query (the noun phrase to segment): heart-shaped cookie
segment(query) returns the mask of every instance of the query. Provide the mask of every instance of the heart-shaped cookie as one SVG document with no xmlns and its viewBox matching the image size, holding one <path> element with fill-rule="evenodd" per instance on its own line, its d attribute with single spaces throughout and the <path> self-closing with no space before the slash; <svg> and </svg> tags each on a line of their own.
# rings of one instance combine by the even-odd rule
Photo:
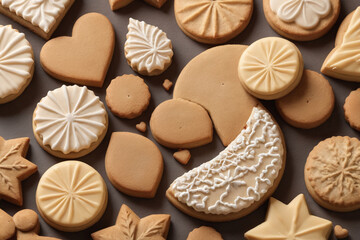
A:
<svg viewBox="0 0 360 240">
<path fill-rule="evenodd" d="M 334 228 L 334 234 L 336 237 L 336 238 L 340 239 L 347 238 L 349 234 L 348 230 L 339 225 L 336 225 Z"/>
<path fill-rule="evenodd" d="M 71 37 L 64 36 L 53 39 L 47 42 L 43 47 L 40 53 L 40 61 L 44 69 L 47 73 L 55 78 L 68 82 L 78 84 L 97 87 L 102 87 L 106 74 L 112 58 L 115 41 L 115 34 L 111 23 L 104 15 L 97 13 L 88 13 L 79 18 L 74 25 L 73 32 Z"/>
</svg>

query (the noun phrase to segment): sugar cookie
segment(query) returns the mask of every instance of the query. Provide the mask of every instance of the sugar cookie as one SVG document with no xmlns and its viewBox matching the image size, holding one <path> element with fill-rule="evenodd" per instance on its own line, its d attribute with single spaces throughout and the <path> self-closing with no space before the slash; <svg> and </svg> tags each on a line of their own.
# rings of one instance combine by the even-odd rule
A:
<svg viewBox="0 0 360 240">
<path fill-rule="evenodd" d="M 348 237 L 349 235 L 349 234 L 348 230 L 344 228 L 339 225 L 336 225 L 334 228 L 334 234 L 337 239 L 343 239 Z"/>
<path fill-rule="evenodd" d="M 219 233 L 214 229 L 210 227 L 205 226 L 201 226 L 201 227 L 195 229 L 191 232 L 189 234 L 187 238 L 187 240 L 223 240 L 223 239 L 220 233 Z"/>
<path fill-rule="evenodd" d="M 134 1 L 132 0 L 109 0 L 109 2 L 111 10 L 115 11 L 116 10 L 126 6 L 132 2 Z"/>
<path fill-rule="evenodd" d="M 0 239 L 4 239 L 5 240 L 9 239 L 13 236 L 14 236 L 16 230 L 15 228 L 15 224 L 11 216 L 9 215 L 4 211 L 0 208 L 0 226 L 2 226 L 2 231 L 0 231 Z"/>
<path fill-rule="evenodd" d="M 182 164 L 185 165 L 188 163 L 191 157 L 191 154 L 189 150 L 185 149 L 184 150 L 180 150 L 174 153 L 173 156 L 175 159 L 176 160 Z"/>
<path fill-rule="evenodd" d="M 146 123 L 142 121 L 143 122 L 141 122 L 137 124 L 136 125 L 136 129 L 141 132 L 146 132 L 147 128 L 147 127 Z"/>
<path fill-rule="evenodd" d="M 359 110 L 360 98 L 360 87 L 359 89 L 352 91 L 346 99 L 343 107 L 344 109 L 344 113 L 346 121 L 349 123 L 351 127 L 359 131 L 360 131 L 360 114 Z"/>
</svg>

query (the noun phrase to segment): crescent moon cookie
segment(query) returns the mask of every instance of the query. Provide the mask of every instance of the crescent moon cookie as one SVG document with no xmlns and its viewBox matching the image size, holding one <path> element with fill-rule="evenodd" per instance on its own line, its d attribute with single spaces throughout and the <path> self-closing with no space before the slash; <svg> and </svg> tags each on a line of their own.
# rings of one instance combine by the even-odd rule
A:
<svg viewBox="0 0 360 240">
<path fill-rule="evenodd" d="M 10 102 L 22 94 L 22 93 L 32 80 L 34 69 L 34 59 L 32 47 L 26 39 L 24 34 L 19 32 L 10 25 L 4 26 L 0 25 L 0 76 L 1 74 L 0 83 L 0 104 Z"/>
<path fill-rule="evenodd" d="M 54 165 L 47 170 L 40 179 L 36 192 L 36 203 L 39 213 L 49 225 L 59 230 L 69 232 L 74 232 L 83 230 L 95 224 L 102 216 L 107 206 L 108 194 L 106 185 L 100 174 L 92 167 L 80 161 L 65 161 Z"/>
<path fill-rule="evenodd" d="M 187 36 L 198 42 L 210 44 L 216 44 L 225 43 L 239 34 L 244 30 L 250 21 L 253 10 L 253 0 L 175 0 L 174 5 L 175 16 L 178 25 Z"/>
<path fill-rule="evenodd" d="M 125 43 L 125 56 L 129 64 L 133 70 L 143 75 L 152 76 L 160 75 L 162 73 L 171 65 L 173 53 L 171 40 L 168 39 L 166 33 L 161 30 L 157 27 L 135 19 L 129 18 L 128 32 L 126 36 L 127 39 Z"/>
<path fill-rule="evenodd" d="M 38 103 L 33 115 L 33 130 L 35 137 L 42 148 L 49 153 L 57 157 L 69 159 L 74 158 L 78 158 L 87 154 L 94 150 L 102 141 L 107 131 L 108 125 L 108 116 L 103 104 L 93 92 L 85 87 L 80 87 L 75 85 L 71 86 L 67 86 L 63 86 L 52 91 L 49 91 L 46 97 L 42 98 L 40 102 Z"/>
<path fill-rule="evenodd" d="M 329 54 L 322 65 L 321 72 L 326 75 L 343 80 L 349 81 L 360 82 L 360 40 L 359 42 L 360 34 L 360 6 L 357 9 L 346 17 L 340 26 L 336 36 L 335 47 Z"/>
<path fill-rule="evenodd" d="M 310 194 L 317 203 L 323 207 L 338 212 L 348 212 L 360 209 L 360 151 L 360 141 L 356 138 L 338 136 L 329 138 L 321 142 L 310 152 L 305 165 L 305 180 L 306 186 Z"/>
<path fill-rule="evenodd" d="M 277 124 L 266 110 L 260 106 L 254 107 L 245 127 L 231 144 L 215 158 L 193 169 L 176 179 L 167 190 L 166 195 L 170 202 L 185 213 L 193 217 L 208 221 L 220 222 L 233 220 L 244 216 L 250 213 L 260 206 L 276 189 L 282 177 L 285 165 L 286 155 L 285 144 L 281 130 Z"/>
<path fill-rule="evenodd" d="M 29 0 L 0 0 L 0 13 L 1 13 L 28 28 L 46 40 L 49 39 L 57 27 L 60 23 L 62 19 L 75 1 L 76 0 L 43 0 L 37 1 Z"/>
<path fill-rule="evenodd" d="M 330 30 L 335 23 L 340 13 L 340 0 L 263 0 L 263 9 L 267 20 L 271 27 L 279 34 L 290 39 L 300 41 L 308 41 L 320 38 Z"/>
<path fill-rule="evenodd" d="M 238 69 L 239 78 L 242 84 L 247 91 L 254 96 L 261 99 L 270 100 L 281 98 L 291 92 L 300 82 L 303 72 L 304 65 L 301 53 L 295 45 L 289 41 L 281 38 L 273 37 L 267 37 L 259 40 L 250 45 L 244 52 L 240 58 Z"/>
</svg>

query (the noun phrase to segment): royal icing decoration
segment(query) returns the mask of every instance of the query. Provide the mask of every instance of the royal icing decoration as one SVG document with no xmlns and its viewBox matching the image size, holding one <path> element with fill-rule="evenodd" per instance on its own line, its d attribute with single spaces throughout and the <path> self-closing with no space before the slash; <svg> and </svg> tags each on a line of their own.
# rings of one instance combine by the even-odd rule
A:
<svg viewBox="0 0 360 240">
<path fill-rule="evenodd" d="M 60 151 L 65 154 L 72 152 L 77 152 L 89 148 L 92 143 L 96 142 L 101 134 L 106 130 L 107 115 L 103 104 L 93 92 L 84 87 L 80 87 L 75 85 L 71 86 L 67 86 L 63 85 L 62 87 L 48 92 L 47 96 L 43 98 L 37 106 L 34 118 L 35 132 L 41 136 L 44 145 L 49 145 L 52 150 Z"/>
<path fill-rule="evenodd" d="M 247 126 L 227 148 L 212 160 L 197 167 L 175 180 L 171 186 L 175 197 L 181 202 L 193 208 L 197 211 L 214 214 L 227 214 L 239 211 L 248 207 L 253 203 L 261 199 L 272 186 L 282 167 L 284 151 L 283 144 L 279 128 L 266 111 L 258 107 L 254 107 L 246 126 Z"/>
<path fill-rule="evenodd" d="M 315 27 L 319 24 L 321 18 L 327 17 L 331 11 L 332 6 L 330 0 L 270 0 L 270 6 L 272 10 L 282 21 L 287 22 L 294 22 L 301 27 L 307 29 L 311 29 Z"/>
<path fill-rule="evenodd" d="M 9 25 L 7 26 L 0 26 L 0 99 L 19 92 L 27 83 L 32 74 L 31 72 L 34 64 L 32 47 L 26 39 L 24 34 L 18 32 Z"/>
<path fill-rule="evenodd" d="M 173 54 L 171 41 L 167 38 L 166 33 L 161 30 L 157 27 L 148 24 L 143 21 L 140 21 L 130 18 L 128 28 L 127 39 L 125 43 L 125 55 L 130 64 L 132 68 L 137 69 L 138 72 L 146 72 L 150 74 L 156 70 L 163 71 L 171 62 Z"/>
</svg>

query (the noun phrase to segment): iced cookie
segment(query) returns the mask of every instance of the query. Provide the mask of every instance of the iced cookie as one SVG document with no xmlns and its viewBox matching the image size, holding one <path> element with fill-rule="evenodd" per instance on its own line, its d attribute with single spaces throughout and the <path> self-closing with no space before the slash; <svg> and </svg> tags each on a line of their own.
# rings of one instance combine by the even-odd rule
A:
<svg viewBox="0 0 360 240">
<path fill-rule="evenodd" d="M 205 145 L 211 142 L 213 138 L 213 129 L 211 120 L 206 110 L 198 104 L 182 99 L 173 99 L 162 102 L 160 105 L 159 104 L 153 112 L 150 119 L 150 126 L 154 139 L 162 145 L 172 149 L 187 148 L 193 148 Z"/>
<path fill-rule="evenodd" d="M 263 0 L 263 9 L 267 20 L 271 27 L 279 34 L 290 39 L 300 41 L 310 41 L 321 37 L 329 31 L 335 23 L 340 13 L 340 0 Z"/>
<path fill-rule="evenodd" d="M 147 109 L 150 102 L 151 96 L 149 89 L 143 79 L 137 76 L 133 75 L 123 75 L 119 76 L 112 80 L 110 84 L 106 90 L 106 102 L 111 112 L 117 116 L 121 118 L 133 119 L 139 116 Z"/>
<path fill-rule="evenodd" d="M 332 229 L 332 222 L 322 218 L 311 215 L 310 214 L 304 195 L 300 194 L 287 205 L 273 198 L 270 198 L 268 210 L 265 222 L 252 229 L 245 233 L 245 238 L 249 240 L 278 239 L 286 239 L 307 240 L 309 239 L 324 240 L 328 239 Z"/>
<path fill-rule="evenodd" d="M 168 39 L 166 33 L 161 30 L 157 27 L 135 19 L 129 18 L 128 32 L 126 36 L 127 39 L 125 43 L 125 56 L 129 65 L 130 65 L 133 70 L 143 75 L 151 76 L 160 75 L 171 65 L 173 53 L 171 40 Z"/>
<path fill-rule="evenodd" d="M 329 138 L 321 142 L 310 152 L 305 165 L 305 181 L 307 189 L 315 201 L 324 208 L 339 212 L 346 212 L 360 209 L 360 188 L 359 190 L 360 179 L 358 175 L 360 174 L 360 141 L 356 138 L 344 137 L 338 136 Z"/>
<path fill-rule="evenodd" d="M 0 139 L 0 200 L 2 199 L 22 207 L 23 201 L 21 182 L 33 174 L 37 171 L 37 166 L 29 161 L 25 159 L 29 146 L 30 139 L 26 137 L 8 140 L 4 140 L 1 136 Z"/>
<path fill-rule="evenodd" d="M 359 58 L 358 56 L 360 52 L 360 43 L 358 40 L 360 37 L 360 6 L 355 11 L 349 14 L 344 20 L 340 26 L 337 34 L 335 43 L 335 47 L 329 54 L 322 65 L 321 72 L 326 75 L 343 80 L 349 81 L 360 82 L 360 69 Z"/>
<path fill-rule="evenodd" d="M 28 28 L 46 40 L 49 39 L 71 6 L 76 0 L 58 0 L 34 1 L 12 0 L 0 0 L 0 13 L 1 13 Z"/>
<path fill-rule="evenodd" d="M 209 0 L 174 0 L 174 10 L 177 23 L 181 30 L 189 37 L 201 43 L 214 44 L 224 43 L 238 35 L 244 30 L 250 21 L 253 10 L 253 0 L 215 0 L 217 1 Z"/>
<path fill-rule="evenodd" d="M 61 231 L 74 232 L 83 230 L 95 224 L 102 216 L 107 206 L 108 195 L 107 188 L 103 179 L 99 173 L 92 167 L 80 161 L 64 161 L 50 167 L 42 176 L 39 182 L 36 193 L 36 203 L 39 213 L 48 224 Z"/>
<path fill-rule="evenodd" d="M 57 79 L 67 82 L 83 85 L 98 87 L 102 87 L 106 74 L 112 58 L 115 42 L 115 36 L 113 28 L 110 21 L 103 15 L 98 13 L 89 13 L 80 17 L 74 24 L 71 37 L 65 36 L 55 38 L 45 43 L 40 52 L 40 61 L 43 68 L 48 74 Z"/>
<path fill-rule="evenodd" d="M 67 86 L 63 86 L 52 91 L 49 91 L 47 95 L 41 99 L 33 113 L 33 130 L 35 137 L 42 148 L 49 153 L 57 157 L 69 159 L 78 158 L 87 154 L 94 150 L 101 142 L 105 136 L 108 126 L 108 116 L 103 104 L 95 94 L 84 86 L 80 87 L 75 85 L 71 86 Z"/>
<path fill-rule="evenodd" d="M 182 164 L 185 165 L 188 163 L 191 157 L 191 154 L 189 150 L 185 149 L 184 150 L 180 150 L 174 153 L 173 156 L 175 159 L 176 160 Z"/>
<path fill-rule="evenodd" d="M 170 225 L 170 215 L 166 214 L 162 214 L 150 215 L 146 217 L 140 219 L 129 207 L 123 204 L 118 215 L 115 225 L 96 232 L 91 234 L 92 239 L 97 240 L 108 240 L 131 239 L 151 239 L 166 240 Z"/>
<path fill-rule="evenodd" d="M 147 138 L 140 135 L 128 132 L 114 132 L 112 134 L 105 158 L 105 167 L 108 178 L 115 188 L 128 195 L 136 197 L 149 198 L 153 198 L 155 195 L 163 173 L 163 160 L 161 152 L 153 142 Z"/>
<path fill-rule="evenodd" d="M 9 215 L 4 211 L 0 208 L 0 225 L 2 228 L 2 230 L 0 232 L 0 239 L 6 240 L 11 238 L 15 233 L 16 229 L 15 228 L 15 224 L 11 216 Z"/>
<path fill-rule="evenodd" d="M 214 229 L 210 227 L 205 226 L 201 226 L 201 227 L 195 229 L 191 232 L 189 234 L 187 238 L 187 240 L 223 240 L 223 239 L 220 233 L 219 233 Z"/>
<path fill-rule="evenodd" d="M 344 112 L 346 121 L 350 124 L 351 127 L 359 131 L 360 131 L 360 114 L 359 110 L 360 102 L 360 87 L 359 89 L 352 91 L 348 97 L 346 98 L 344 106 Z"/>
<path fill-rule="evenodd" d="M 303 72 L 304 65 L 301 53 L 295 45 L 289 41 L 281 38 L 273 37 L 267 37 L 259 40 L 250 45 L 244 52 L 239 60 L 238 71 L 239 78 L 245 89 L 254 96 L 261 99 L 270 100 L 280 98 L 291 92 L 300 82 Z"/>
<path fill-rule="evenodd" d="M 34 59 L 32 47 L 26 39 L 24 34 L 19 32 L 10 25 L 4 26 L 0 25 L 0 53 L 1 57 L 0 62 L 0 104 L 10 102 L 22 94 L 22 93 L 32 80 L 34 69 Z"/>
<path fill-rule="evenodd" d="M 314 128 L 322 124 L 331 116 L 334 106 L 335 99 L 332 87 L 326 79 L 319 73 L 309 70 L 305 70 L 298 86 L 290 93 L 284 97 L 276 100 L 276 107 L 283 119 L 289 124 L 295 127 L 307 129 Z"/>
<path fill-rule="evenodd" d="M 116 10 L 126 6 L 132 2 L 134 1 L 132 0 L 109 0 L 109 5 L 110 3 L 111 10 L 115 11 Z"/>
<path fill-rule="evenodd" d="M 185 213 L 193 217 L 206 221 L 220 222 L 225 221 L 230 221 L 244 216 L 250 213 L 260 206 L 276 189 L 281 179 L 285 167 L 286 155 L 285 143 L 282 134 L 281 130 L 268 112 L 260 106 L 253 108 L 245 127 L 226 149 L 221 152 L 213 159 L 193 169 L 176 179 L 170 186 L 166 193 L 167 197 L 173 205 Z"/>
</svg>

